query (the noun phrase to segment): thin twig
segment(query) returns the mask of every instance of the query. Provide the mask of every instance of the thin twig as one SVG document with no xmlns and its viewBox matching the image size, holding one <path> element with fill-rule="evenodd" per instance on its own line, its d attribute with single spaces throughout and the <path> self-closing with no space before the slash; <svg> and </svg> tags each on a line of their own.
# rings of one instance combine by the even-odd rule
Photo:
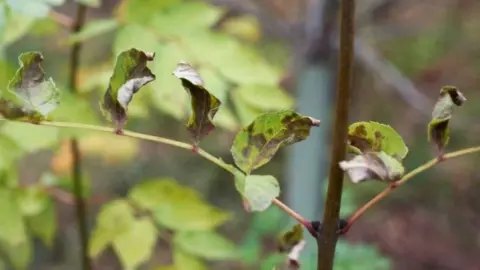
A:
<svg viewBox="0 0 480 270">
<path fill-rule="evenodd" d="M 322 229 L 317 238 L 318 253 L 317 254 L 317 270 L 332 270 L 337 239 L 337 228 L 343 185 L 343 171 L 337 164 L 345 158 L 346 139 L 348 126 L 348 113 L 352 76 L 353 71 L 352 67 L 354 48 L 354 26 L 355 0 L 342 0 L 340 6 L 340 41 L 339 60 L 336 95 L 335 116 L 333 139 L 329 174 L 329 178 Z"/>
<path fill-rule="evenodd" d="M 86 203 L 84 199 L 81 168 L 81 156 L 77 139 L 73 136 L 70 141 L 70 145 L 72 154 L 73 164 L 72 172 L 73 190 L 75 197 L 76 216 L 81 247 L 82 269 L 86 270 L 93 269 L 88 255 L 88 249 L 89 245 Z M 70 56 L 70 69 L 69 88 L 72 93 L 76 93 L 80 58 L 80 53 L 82 46 L 82 42 L 77 42 L 72 45 Z M 72 33 L 77 33 L 81 31 L 84 25 L 86 16 L 87 7 L 81 4 L 77 4 L 75 18 L 72 27 Z"/>
<path fill-rule="evenodd" d="M 357 210 L 350 218 L 348 224 L 343 231 L 345 234 L 357 220 L 369 209 L 373 206 L 379 201 L 389 195 L 395 188 L 400 186 L 404 184 L 415 176 L 439 163 L 450 159 L 469 154 L 480 152 L 480 146 L 478 147 L 473 147 L 452 152 L 444 155 L 442 159 L 436 158 L 429 161 L 413 170 L 404 176 L 399 181 L 385 189 Z"/>
<path fill-rule="evenodd" d="M 157 136 L 140 133 L 126 130 L 123 131 L 123 136 L 170 145 L 179 148 L 191 151 L 193 145 L 191 144 L 174 140 Z M 38 123 L 40 125 L 61 128 L 74 128 L 86 130 L 106 132 L 113 135 L 116 129 L 114 128 L 77 123 L 61 122 L 54 122 L 47 121 Z M 229 172 L 234 175 L 244 174 L 232 165 L 226 163 L 220 159 L 215 157 L 206 151 L 198 147 L 197 154 Z M 275 198 L 272 203 L 303 225 L 311 233 L 313 232 L 310 223 L 305 218 L 279 200 Z M 6 119 L 0 119 L 1 121 Z M 24 122 L 22 123 L 29 124 Z"/>
</svg>

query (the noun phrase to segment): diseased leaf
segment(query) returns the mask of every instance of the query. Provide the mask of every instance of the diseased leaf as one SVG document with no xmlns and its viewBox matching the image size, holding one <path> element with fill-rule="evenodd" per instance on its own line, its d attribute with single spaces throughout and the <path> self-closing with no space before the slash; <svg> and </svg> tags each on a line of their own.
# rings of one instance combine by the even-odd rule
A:
<svg viewBox="0 0 480 270">
<path fill-rule="evenodd" d="M 5 97 L 0 100 L 0 112 L 5 118 L 12 119 L 17 119 L 26 116 L 31 121 L 38 121 L 46 119 L 49 113 L 59 105 L 59 92 L 54 83 L 52 78 L 46 79 L 45 74 L 41 65 L 43 58 L 42 54 L 35 52 L 22 53 L 19 57 L 20 67 L 8 84 L 8 91 L 13 95 L 10 101 L 10 97 Z"/>
<path fill-rule="evenodd" d="M 91 257 L 96 257 L 115 240 L 118 236 L 128 232 L 132 229 L 135 219 L 134 220 L 133 210 L 126 200 L 115 200 L 103 206 L 97 218 L 97 222 L 90 239 L 89 253 Z"/>
<path fill-rule="evenodd" d="M 215 232 L 211 231 L 184 231 L 176 233 L 173 240 L 176 247 L 189 254 L 211 260 L 225 260 L 237 258 L 237 250 L 234 243 Z"/>
<path fill-rule="evenodd" d="M 0 191 L 0 203 L 1 207 L 0 216 L 0 241 L 4 241 L 9 244 L 14 245 L 19 245 L 27 240 L 24 221 L 21 214 L 19 207 L 16 202 L 15 197 L 14 191 L 12 190 L 2 188 Z"/>
<path fill-rule="evenodd" d="M 188 91 L 191 97 L 191 114 L 187 123 L 187 127 L 194 139 L 195 145 L 198 145 L 199 141 L 216 127 L 212 123 L 213 118 L 217 112 L 221 104 L 220 100 L 206 90 L 204 86 L 204 82 L 196 70 L 189 64 L 185 62 L 180 62 L 173 73 L 176 77 L 180 79 L 184 88 Z"/>
<path fill-rule="evenodd" d="M 157 230 L 151 219 L 145 217 L 134 221 L 130 229 L 117 236 L 113 241 L 113 246 L 125 270 L 126 269 L 136 269 L 150 258 L 153 253 L 155 244 L 157 239 Z"/>
<path fill-rule="evenodd" d="M 273 199 L 279 196 L 280 192 L 280 188 L 277 180 L 273 176 L 269 175 L 249 175 L 245 176 L 236 176 L 236 188 L 240 193 L 246 200 L 248 204 L 248 210 L 253 211 L 264 211 L 270 206 Z"/>
<path fill-rule="evenodd" d="M 84 26 L 80 32 L 75 33 L 70 36 L 68 40 L 68 44 L 71 44 L 79 42 L 83 42 L 90 39 L 98 36 L 103 35 L 116 29 L 119 25 L 118 21 L 113 19 L 100 19 L 98 20 L 94 20 L 90 21 Z M 92 1 L 90 0 L 81 0 L 84 1 Z M 93 0 L 98 1 L 100 0 Z"/>
<path fill-rule="evenodd" d="M 231 149 L 231 152 L 237 166 L 248 174 L 253 170 L 258 168 L 270 161 L 279 149 L 280 147 L 292 144 L 304 140 L 309 136 L 311 127 L 319 125 L 320 121 L 309 117 L 302 116 L 291 110 L 284 110 L 277 112 L 271 112 L 263 114 L 256 118 L 251 124 L 240 131 L 236 136 Z"/>
<path fill-rule="evenodd" d="M 379 180 L 389 182 L 400 180 L 404 173 L 404 167 L 397 159 L 390 156 L 383 152 L 369 152 L 362 155 L 355 156 L 352 160 L 346 161 L 342 161 L 338 164 L 342 169 L 347 172 L 352 182 L 355 183 L 366 180 Z"/>
<path fill-rule="evenodd" d="M 405 144 L 402 138 L 394 129 L 387 125 L 371 121 L 369 122 L 357 122 L 350 125 L 348 131 L 348 135 L 349 147 L 354 153 L 359 154 L 371 151 L 378 152 L 382 151 L 391 156 L 400 160 L 404 159 L 408 152 L 408 148 Z"/>
<path fill-rule="evenodd" d="M 462 106 L 466 99 L 464 95 L 454 86 L 446 86 L 441 89 L 439 97 L 435 105 L 434 109 L 432 113 L 432 119 L 428 125 L 428 141 L 434 143 L 438 151 L 442 153 L 449 140 L 449 124 L 455 106 Z"/>
<path fill-rule="evenodd" d="M 50 200 L 43 211 L 33 216 L 27 216 L 26 220 L 29 231 L 35 236 L 39 238 L 46 246 L 51 248 L 53 246 L 53 242 L 55 235 L 57 227 L 56 213 L 53 202 Z"/>
<path fill-rule="evenodd" d="M 103 102 L 101 106 L 102 111 L 109 121 L 114 122 L 117 128 L 117 132 L 121 133 L 127 120 L 127 114 L 128 106 L 134 95 L 143 86 L 156 79 L 155 76 L 146 65 L 148 61 L 153 61 L 155 54 L 153 53 L 147 53 L 133 48 L 123 52 L 118 55 L 117 60 L 113 74 L 110 80 L 109 86 L 104 96 Z"/>
<path fill-rule="evenodd" d="M 299 269 L 300 267 L 299 261 L 300 253 L 306 245 L 306 241 L 304 239 L 303 232 L 303 228 L 301 224 L 298 224 L 288 231 L 283 233 L 280 237 L 278 246 L 280 252 L 287 253 L 288 255 L 288 259 L 287 263 L 288 265 L 288 269 Z"/>
</svg>

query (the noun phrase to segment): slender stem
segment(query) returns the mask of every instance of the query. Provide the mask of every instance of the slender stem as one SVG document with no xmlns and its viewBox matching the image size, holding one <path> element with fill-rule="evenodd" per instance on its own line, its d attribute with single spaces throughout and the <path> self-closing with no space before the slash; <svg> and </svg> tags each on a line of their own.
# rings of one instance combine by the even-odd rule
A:
<svg viewBox="0 0 480 270">
<path fill-rule="evenodd" d="M 88 256 L 88 248 L 89 246 L 86 204 L 83 195 L 81 165 L 81 156 L 77 139 L 72 136 L 70 143 L 73 163 L 72 174 L 73 189 L 75 197 L 76 216 L 81 247 L 80 249 L 82 261 L 82 269 L 86 270 L 93 269 Z M 70 69 L 69 88 L 72 93 L 76 93 L 78 72 L 80 57 L 80 53 L 82 46 L 82 42 L 73 43 L 70 53 Z M 72 32 L 75 33 L 80 32 L 85 22 L 87 7 L 81 4 L 77 4 L 75 16 L 72 27 Z"/>
<path fill-rule="evenodd" d="M 441 162 L 454 158 L 478 152 L 480 152 L 480 146 L 463 149 L 449 153 L 444 155 L 441 160 L 437 158 L 431 160 L 413 170 L 404 176 L 399 181 L 385 189 L 357 210 L 354 214 L 349 220 L 347 227 L 343 231 L 345 234 L 351 227 L 367 210 L 373 206 L 379 201 L 390 194 L 395 188 L 399 186 L 404 184 L 415 176 Z"/>
<path fill-rule="evenodd" d="M 337 163 L 345 159 L 346 140 L 348 125 L 348 111 L 351 87 L 352 67 L 354 39 L 354 24 L 355 0 L 342 0 L 340 6 L 340 40 L 339 63 L 337 81 L 335 117 L 332 149 L 329 173 L 329 178 L 322 229 L 321 233 L 317 237 L 317 244 L 318 248 L 317 261 L 317 270 L 332 270 L 337 239 L 337 223 L 339 218 L 339 214 L 343 185 L 343 172 Z"/>
<path fill-rule="evenodd" d="M 123 136 L 125 136 L 169 145 L 187 150 L 192 150 L 192 144 L 161 137 L 125 130 L 124 131 Z M 98 131 L 110 133 L 114 133 L 115 129 L 114 128 L 91 125 L 86 124 L 62 122 L 49 122 L 48 121 L 39 123 L 40 125 L 64 128 L 76 128 L 86 130 Z M 234 175 L 244 174 L 232 165 L 226 163 L 220 159 L 215 157 L 199 147 L 196 151 L 199 155 Z M 311 234 L 313 231 L 310 224 L 307 219 L 306 219 L 277 199 L 273 199 L 271 202 L 307 228 Z"/>
</svg>

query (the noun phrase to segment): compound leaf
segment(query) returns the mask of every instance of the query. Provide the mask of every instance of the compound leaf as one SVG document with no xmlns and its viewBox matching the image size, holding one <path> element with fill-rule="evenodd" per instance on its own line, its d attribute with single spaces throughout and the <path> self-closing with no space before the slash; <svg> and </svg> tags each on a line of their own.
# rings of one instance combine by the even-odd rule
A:
<svg viewBox="0 0 480 270">
<path fill-rule="evenodd" d="M 466 100 L 465 96 L 455 87 L 451 86 L 446 86 L 441 89 L 439 97 L 435 105 L 434 109 L 432 113 L 432 119 L 428 125 L 428 140 L 433 143 L 434 143 L 438 151 L 442 152 L 444 148 L 448 143 L 449 139 L 449 123 L 455 106 L 461 106 Z"/>
<path fill-rule="evenodd" d="M 235 138 L 231 150 L 235 162 L 238 167 L 248 174 L 253 170 L 260 167 L 270 161 L 279 149 L 283 146 L 289 145 L 306 139 L 309 136 L 311 127 L 319 125 L 320 121 L 312 118 L 300 115 L 293 111 L 289 110 L 284 110 L 277 112 L 269 112 L 259 116 L 249 125 L 240 131 Z"/>
<path fill-rule="evenodd" d="M 371 121 L 369 122 L 357 122 L 350 125 L 348 130 L 349 146 L 350 150 L 358 154 L 370 151 L 378 152 L 382 151 L 389 155 L 394 157 L 400 160 L 404 159 L 408 152 L 408 148 L 405 144 L 402 138 L 394 129 L 387 125 Z"/>
<path fill-rule="evenodd" d="M 139 91 L 141 87 L 156 79 L 154 75 L 147 66 L 147 61 L 153 61 L 155 54 L 141 51 L 134 48 L 122 52 L 118 55 L 113 74 L 110 80 L 109 86 L 105 94 L 101 107 L 102 111 L 109 121 L 114 122 L 117 128 L 117 132 L 120 134 L 127 120 L 127 114 L 128 106 L 133 97 L 134 94 Z"/>
<path fill-rule="evenodd" d="M 188 91 L 191 97 L 191 114 L 187 123 L 187 127 L 194 139 L 197 146 L 199 141 L 211 131 L 215 128 L 214 124 L 212 122 L 213 118 L 217 112 L 221 104 L 220 100 L 205 89 L 203 80 L 198 72 L 189 64 L 185 62 L 180 62 L 173 73 L 176 77 L 180 79 L 184 88 Z"/>
</svg>

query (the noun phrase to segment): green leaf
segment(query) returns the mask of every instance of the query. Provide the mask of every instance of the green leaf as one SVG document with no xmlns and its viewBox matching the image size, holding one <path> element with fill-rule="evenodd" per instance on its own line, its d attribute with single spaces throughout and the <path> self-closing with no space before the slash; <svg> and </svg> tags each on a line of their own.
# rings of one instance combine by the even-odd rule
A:
<svg viewBox="0 0 480 270">
<path fill-rule="evenodd" d="M 2 99 L 0 110 L 5 118 L 16 118 L 27 115 L 37 121 L 45 119 L 49 113 L 59 105 L 59 92 L 55 85 L 52 78 L 46 79 L 45 74 L 41 65 L 43 58 L 42 54 L 35 52 L 22 53 L 19 57 L 20 67 L 8 84 L 8 89 L 15 97 L 14 101 Z M 16 103 L 15 105 L 20 106 L 25 115 L 17 108 L 8 102 Z"/>
<path fill-rule="evenodd" d="M 134 220 L 133 210 L 126 200 L 115 200 L 103 206 L 99 214 L 98 214 L 96 226 L 90 238 L 89 254 L 93 257 L 96 257 L 104 250 L 120 235 L 131 230 L 134 225 L 135 218 Z"/>
<path fill-rule="evenodd" d="M 149 23 L 153 17 L 157 16 L 166 9 L 177 4 L 181 0 L 164 0 L 160 1 L 154 0 L 130 0 L 128 1 L 123 1 L 119 9 L 118 8 L 117 16 L 119 20 L 126 22 L 130 24 L 134 23 L 143 24 Z M 153 9 L 156 12 L 152 12 Z"/>
<path fill-rule="evenodd" d="M 0 222 L 0 239 L 12 245 L 19 245 L 27 239 L 24 222 L 19 207 L 16 202 L 15 198 L 15 194 L 13 190 L 6 189 L 2 188 L 0 191 L 0 204 L 2 208 L 2 211 L 0 211 L 0 220 L 3 222 Z"/>
<path fill-rule="evenodd" d="M 113 52 L 116 56 L 122 53 L 122 52 L 131 48 L 136 48 L 143 51 L 154 52 L 157 56 L 157 54 L 161 53 L 162 44 L 159 41 L 156 35 L 151 31 L 146 28 L 136 24 L 128 24 L 121 27 L 117 32 L 115 36 L 115 40 L 113 46 Z M 155 73 L 160 75 L 159 71 L 155 69 Z M 154 65 L 159 64 L 157 63 L 162 61 L 156 61 Z M 171 75 L 169 70 L 166 75 Z M 164 59 L 163 58 L 160 54 L 160 59 Z M 135 38 L 131 39 L 133 35 Z M 170 70 L 173 66 L 173 64 L 170 68 Z"/>
<path fill-rule="evenodd" d="M 441 89 L 439 97 L 435 105 L 434 109 L 432 113 L 432 119 L 428 125 L 428 140 L 436 145 L 437 148 L 441 153 L 445 147 L 448 143 L 449 139 L 449 124 L 455 106 L 462 106 L 466 99 L 462 93 L 455 87 L 451 86 L 446 86 Z"/>
<path fill-rule="evenodd" d="M 153 105 L 161 111 L 177 119 L 183 119 L 186 115 L 188 105 L 188 94 L 183 90 L 176 77 L 171 75 L 172 71 L 178 63 L 179 59 L 184 59 L 188 57 L 188 55 L 183 48 L 174 43 L 169 43 L 161 46 L 159 57 L 162 61 L 155 61 L 153 69 L 157 75 L 157 79 L 152 84 L 152 88 L 162 90 L 154 91 L 150 91 Z"/>
<path fill-rule="evenodd" d="M 260 270 L 276 270 L 280 268 L 277 268 L 285 262 L 285 256 L 282 254 L 274 253 L 267 256 L 261 263 Z"/>
<path fill-rule="evenodd" d="M 43 211 L 33 216 L 27 216 L 26 220 L 29 230 L 32 234 L 40 239 L 46 246 L 52 248 L 54 239 L 57 228 L 57 221 L 56 214 L 53 202 L 50 199 L 48 203 Z"/>
<path fill-rule="evenodd" d="M 191 65 L 185 62 L 180 62 L 173 73 L 176 77 L 180 79 L 184 88 L 188 91 L 191 97 L 191 114 L 187 124 L 187 127 L 195 141 L 195 145 L 198 145 L 199 141 L 216 127 L 212 123 L 213 118 L 217 112 L 221 104 L 220 100 L 210 93 L 205 89 L 203 80 L 198 73 Z"/>
<path fill-rule="evenodd" d="M 77 0 L 75 1 L 79 3 L 94 8 L 99 8 L 101 5 L 101 0 Z"/>
<path fill-rule="evenodd" d="M 20 243 L 16 244 L 11 244 L 4 242 L 0 242 L 0 248 L 7 258 L 11 266 L 16 270 L 25 270 L 29 269 L 29 265 L 33 257 L 33 247 L 31 241 L 26 239 Z"/>
<path fill-rule="evenodd" d="M 203 230 L 212 229 L 224 223 L 232 217 L 229 213 L 215 207 L 208 205 L 194 190 L 178 185 L 171 179 L 165 179 L 161 180 L 151 180 L 142 183 L 133 188 L 128 197 L 140 207 L 151 211 L 156 222 L 170 229 L 178 231 L 189 230 Z"/>
<path fill-rule="evenodd" d="M 387 125 L 371 121 L 369 122 L 357 122 L 350 125 L 348 130 L 349 146 L 357 149 L 356 153 L 364 153 L 368 151 L 381 152 L 381 151 L 400 160 L 404 159 L 408 152 L 408 148 L 405 144 L 402 138 L 394 129 Z"/>
<path fill-rule="evenodd" d="M 168 8 L 168 12 L 158 14 L 150 20 L 149 26 L 160 36 L 164 38 L 184 38 L 202 30 L 207 30 L 221 18 L 223 12 L 222 9 L 205 2 L 199 1 L 179 1 L 179 3 Z M 175 25 L 175 27 L 171 27 L 171 25 Z"/>
<path fill-rule="evenodd" d="M 49 203 L 49 197 L 42 188 L 38 185 L 33 185 L 17 190 L 16 193 L 16 201 L 18 205 L 20 212 L 23 216 L 34 216 L 39 214 L 46 209 Z"/>
<path fill-rule="evenodd" d="M 16 10 L 12 10 L 2 5 L 0 7 L 0 17 L 3 17 L 4 23 L 3 30 L 0 25 L 0 40 L 2 45 L 6 47 L 13 43 L 26 34 L 29 30 L 34 24 L 36 20 L 36 18 L 30 16 L 19 12 Z"/>
<path fill-rule="evenodd" d="M 64 0 L 6 0 L 6 3 L 14 10 L 33 17 L 37 18 L 46 17 L 52 7 L 57 6 L 64 4 Z"/>
<path fill-rule="evenodd" d="M 263 114 L 256 118 L 251 124 L 240 131 L 236 136 L 231 149 L 233 157 L 237 166 L 248 174 L 253 170 L 256 169 L 269 162 L 280 148 L 280 147 L 292 144 L 306 139 L 309 135 L 312 126 L 318 126 L 320 121 L 312 118 L 303 116 L 289 110 L 283 110 L 278 112 L 271 112 Z"/>
<path fill-rule="evenodd" d="M 5 135 L 0 133 L 0 147 L 2 150 L 0 153 L 0 170 L 2 170 L 10 168 L 14 166 L 13 162 L 15 162 L 22 156 L 23 152 L 19 145 L 12 139 L 8 136 Z M 2 128 L 0 128 L 0 131 L 2 131 Z"/>
<path fill-rule="evenodd" d="M 355 156 L 352 160 L 346 161 L 342 161 L 338 164 L 342 169 L 347 172 L 352 182 L 357 183 L 366 180 L 379 180 L 389 182 L 400 180 L 404 173 L 404 167 L 397 159 L 388 155 L 384 151 L 380 152 L 368 152 L 362 155 Z"/>
<path fill-rule="evenodd" d="M 83 42 L 90 39 L 98 36 L 103 35 L 116 29 L 119 25 L 118 21 L 114 19 L 99 19 L 90 21 L 84 26 L 80 32 L 75 33 L 70 36 L 68 40 L 68 44 L 71 44 L 79 42 Z M 85 1 L 92 1 L 90 0 L 82 0 Z M 93 0 L 98 1 L 100 0 Z"/>
<path fill-rule="evenodd" d="M 212 231 L 183 231 L 175 234 L 174 239 L 175 248 L 179 248 L 183 251 L 189 254 L 211 260 L 225 260 L 237 258 L 237 250 L 233 242 Z"/>
<path fill-rule="evenodd" d="M 207 266 L 198 258 L 188 254 L 177 248 L 176 248 L 173 253 L 173 257 L 174 265 L 175 270 L 206 270 Z"/>
<path fill-rule="evenodd" d="M 103 102 L 101 105 L 102 111 L 109 121 L 111 121 L 115 123 L 118 132 L 121 132 L 127 120 L 127 115 L 128 105 L 132 99 L 134 94 L 143 86 L 156 79 L 155 76 L 146 65 L 148 61 L 153 61 L 155 54 L 153 53 L 146 53 L 133 48 L 123 52 L 117 57 L 117 60 L 113 74 L 110 80 L 109 86 L 104 96 Z"/>
<path fill-rule="evenodd" d="M 114 249 L 119 257 L 124 269 L 135 269 L 148 260 L 152 256 L 157 238 L 157 231 L 155 226 L 149 218 L 143 218 L 134 221 L 130 229 L 117 236 L 113 242 Z"/>
<path fill-rule="evenodd" d="M 58 129 L 53 128 L 45 126 L 31 125 L 15 122 L 9 121 L 3 123 L 0 128 L 0 133 L 11 139 L 17 146 L 25 152 L 33 152 L 50 147 L 54 145 L 58 142 Z"/>
<path fill-rule="evenodd" d="M 235 91 L 239 93 L 237 97 L 241 99 L 249 105 L 257 109 L 264 111 L 268 111 L 286 109 L 292 108 L 294 105 L 294 99 L 282 89 L 274 85 L 268 85 L 255 84 L 251 85 L 242 85 L 238 87 Z"/>
<path fill-rule="evenodd" d="M 280 188 L 278 182 L 274 176 L 268 175 L 248 175 L 245 177 L 236 177 L 236 187 L 239 192 L 244 196 L 248 203 L 249 209 L 251 211 L 264 211 L 270 206 L 273 199 L 279 196 L 280 192 Z"/>
</svg>

